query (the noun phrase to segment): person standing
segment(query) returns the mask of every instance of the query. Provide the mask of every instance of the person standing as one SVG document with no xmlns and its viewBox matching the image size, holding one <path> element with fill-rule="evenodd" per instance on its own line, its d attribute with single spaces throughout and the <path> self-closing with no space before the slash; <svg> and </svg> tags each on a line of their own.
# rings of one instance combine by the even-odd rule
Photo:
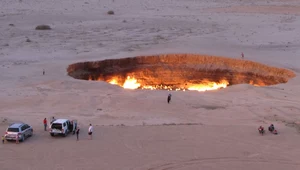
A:
<svg viewBox="0 0 300 170">
<path fill-rule="evenodd" d="M 45 75 L 45 70 L 43 68 L 43 73 L 41 74 Z"/>
<path fill-rule="evenodd" d="M 88 136 L 89 134 L 91 141 L 92 139 L 93 127 L 91 123 L 88 130 Z"/>
<path fill-rule="evenodd" d="M 167 100 L 167 101 L 169 104 L 171 100 L 171 96 L 173 95 L 169 94 Z"/>
<path fill-rule="evenodd" d="M 3 145 L 5 142 L 5 138 L 6 137 L 2 136 L 2 141 Z"/>
<path fill-rule="evenodd" d="M 51 124 L 55 121 L 55 117 L 53 116 L 51 121 L 50 124 Z"/>
<path fill-rule="evenodd" d="M 244 53 L 242 51 L 241 56 L 241 58 L 244 59 Z"/>
<path fill-rule="evenodd" d="M 275 129 L 274 125 L 272 124 L 271 124 L 268 129 L 269 131 L 273 133 L 273 132 Z"/>
<path fill-rule="evenodd" d="M 47 119 L 45 117 L 43 121 L 44 126 L 44 130 L 47 131 Z"/>
<path fill-rule="evenodd" d="M 16 138 L 16 144 L 19 144 L 19 135 L 17 133 Z"/>
<path fill-rule="evenodd" d="M 79 139 L 79 130 L 80 132 L 79 126 L 76 130 L 77 142 Z"/>
</svg>

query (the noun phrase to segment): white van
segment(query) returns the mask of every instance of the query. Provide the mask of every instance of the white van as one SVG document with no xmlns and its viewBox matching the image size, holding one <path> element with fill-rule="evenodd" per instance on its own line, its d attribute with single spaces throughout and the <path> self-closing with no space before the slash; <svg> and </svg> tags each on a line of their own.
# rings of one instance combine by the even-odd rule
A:
<svg viewBox="0 0 300 170">
<path fill-rule="evenodd" d="M 77 127 L 77 121 L 71 121 L 67 119 L 57 119 L 55 120 L 50 124 L 50 128 L 49 131 L 51 136 L 59 135 L 66 136 L 71 132 L 73 132 L 73 135 Z"/>
</svg>

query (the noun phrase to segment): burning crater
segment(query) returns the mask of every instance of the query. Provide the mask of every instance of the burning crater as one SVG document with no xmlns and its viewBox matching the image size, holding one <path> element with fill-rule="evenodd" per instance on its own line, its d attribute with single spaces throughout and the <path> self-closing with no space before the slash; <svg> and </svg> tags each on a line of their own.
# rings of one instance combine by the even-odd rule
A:
<svg viewBox="0 0 300 170">
<path fill-rule="evenodd" d="M 295 77 L 295 74 L 291 71 L 285 69 L 272 67 L 262 64 L 250 61 L 230 58 L 189 54 L 168 54 L 166 55 L 142 56 L 130 58 L 114 59 L 109 59 L 101 61 L 89 62 L 84 62 L 72 64 L 67 67 L 68 75 L 74 78 L 79 79 L 95 81 L 105 81 L 111 84 L 115 84 L 128 89 L 154 89 L 177 90 L 194 90 L 201 91 L 214 90 L 237 84 L 250 84 L 256 86 L 265 86 L 288 82 L 289 79 Z"/>
</svg>

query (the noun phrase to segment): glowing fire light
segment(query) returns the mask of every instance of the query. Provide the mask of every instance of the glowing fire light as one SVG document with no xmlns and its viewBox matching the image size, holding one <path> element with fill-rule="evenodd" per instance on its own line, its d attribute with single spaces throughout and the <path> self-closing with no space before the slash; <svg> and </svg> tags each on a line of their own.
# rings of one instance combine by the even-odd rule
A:
<svg viewBox="0 0 300 170">
<path fill-rule="evenodd" d="M 114 79 L 109 82 L 111 84 L 117 85 L 119 83 Z"/>
<path fill-rule="evenodd" d="M 261 82 L 261 81 L 255 84 L 253 81 L 254 80 L 250 80 L 249 84 L 257 87 L 261 86 L 265 86 L 267 85 L 263 82 Z"/>
<path fill-rule="evenodd" d="M 126 89 L 139 89 L 137 88 L 155 90 L 155 89 L 174 90 L 178 91 L 181 90 L 185 91 L 186 90 L 205 91 L 212 90 L 216 90 L 221 88 L 225 88 L 228 86 L 229 82 L 225 80 L 223 80 L 219 83 L 214 82 L 210 82 L 206 80 L 201 84 L 194 84 L 188 85 L 184 87 L 175 89 L 171 86 L 160 85 L 152 86 L 147 85 L 143 86 L 139 83 L 138 84 L 138 80 L 133 77 L 127 76 L 127 78 L 123 84 L 118 83 L 118 79 L 116 78 L 114 78 L 109 81 L 107 81 L 111 84 L 117 85 L 121 86 Z"/>
<path fill-rule="evenodd" d="M 229 81 L 223 80 L 219 83 L 213 82 L 205 82 L 204 84 L 192 85 L 186 89 L 191 90 L 201 91 L 216 90 L 222 88 L 226 88 L 229 83 L 227 82 Z"/>
<path fill-rule="evenodd" d="M 142 85 L 136 82 L 138 81 L 134 78 L 130 78 L 132 77 L 128 76 L 123 85 L 123 88 L 128 89 L 136 89 L 140 87 Z"/>
</svg>

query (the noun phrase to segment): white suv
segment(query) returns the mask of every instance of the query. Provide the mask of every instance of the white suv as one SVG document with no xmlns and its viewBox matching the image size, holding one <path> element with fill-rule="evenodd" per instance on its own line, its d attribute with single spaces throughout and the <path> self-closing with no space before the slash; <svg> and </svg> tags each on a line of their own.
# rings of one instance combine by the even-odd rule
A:
<svg viewBox="0 0 300 170">
<path fill-rule="evenodd" d="M 53 121 L 50 125 L 50 135 L 52 136 L 57 135 L 61 135 L 66 136 L 71 132 L 75 132 L 77 126 L 77 122 L 75 121 L 71 121 L 67 119 L 57 119 Z"/>
</svg>

